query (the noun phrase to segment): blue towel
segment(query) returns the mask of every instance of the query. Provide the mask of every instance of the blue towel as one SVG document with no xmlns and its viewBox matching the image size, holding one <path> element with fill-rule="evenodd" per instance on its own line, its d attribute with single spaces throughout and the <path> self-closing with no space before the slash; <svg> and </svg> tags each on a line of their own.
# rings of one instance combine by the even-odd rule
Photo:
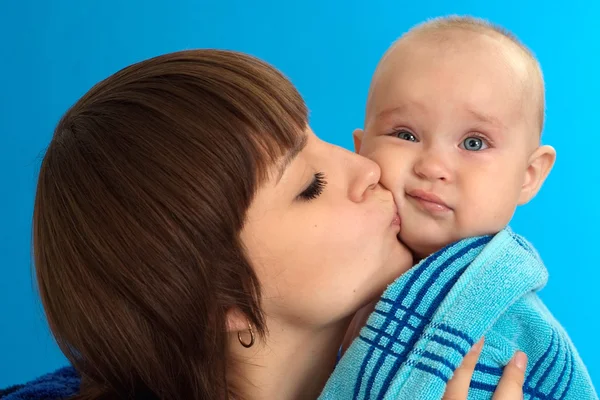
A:
<svg viewBox="0 0 600 400">
<path fill-rule="evenodd" d="M 524 389 L 525 399 L 562 399 L 585 400 L 598 398 L 588 373 L 570 339 L 535 293 L 547 283 L 547 272 L 538 254 L 529 243 L 507 228 L 496 235 L 465 239 L 447 247 L 424 260 L 389 286 L 377 304 L 366 325 L 341 359 L 320 396 L 320 400 L 375 399 L 440 399 L 451 376 L 473 344 L 484 335 L 486 339 L 469 391 L 469 399 L 491 399 L 504 367 L 517 349 L 524 351 L 529 358 Z"/>
<path fill-rule="evenodd" d="M 70 367 L 65 367 L 45 375 L 23 385 L 16 385 L 0 391 L 0 398 L 3 400 L 53 400 L 66 399 L 78 393 L 80 384 L 80 379 L 74 368 Z"/>
</svg>

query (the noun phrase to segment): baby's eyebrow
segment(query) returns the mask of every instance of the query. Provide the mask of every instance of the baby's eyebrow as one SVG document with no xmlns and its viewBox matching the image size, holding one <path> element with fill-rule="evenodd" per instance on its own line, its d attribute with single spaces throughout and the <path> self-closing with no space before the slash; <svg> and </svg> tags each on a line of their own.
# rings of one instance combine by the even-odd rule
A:
<svg viewBox="0 0 600 400">
<path fill-rule="evenodd" d="M 418 103 L 410 104 L 404 104 L 383 110 L 377 113 L 376 116 L 377 119 L 383 119 L 388 118 L 396 114 L 402 114 L 406 113 L 409 109 L 413 108 L 421 109 L 422 111 L 426 108 L 424 106 Z"/>
<path fill-rule="evenodd" d="M 468 113 L 476 119 L 481 122 L 496 126 L 502 129 L 506 129 L 506 125 L 498 118 L 494 116 L 485 113 L 479 110 L 472 108 L 467 108 Z"/>
<path fill-rule="evenodd" d="M 409 103 L 405 103 L 379 111 L 375 115 L 375 121 L 383 121 L 396 115 L 402 115 L 411 114 L 415 112 L 427 115 L 427 108 L 423 103 L 417 102 L 411 102 Z M 487 124 L 502 130 L 507 130 L 506 124 L 499 118 L 474 107 L 466 105 L 465 104 L 467 113 L 471 115 L 475 119 L 480 122 Z"/>
<path fill-rule="evenodd" d="M 377 112 L 375 116 L 378 119 L 383 119 L 391 117 L 395 115 L 410 114 L 416 113 L 419 114 L 424 115 L 428 114 L 428 108 L 427 103 L 415 98 L 408 99 L 404 98 L 405 99 L 398 99 L 392 103 L 394 104 L 382 110 Z"/>
</svg>

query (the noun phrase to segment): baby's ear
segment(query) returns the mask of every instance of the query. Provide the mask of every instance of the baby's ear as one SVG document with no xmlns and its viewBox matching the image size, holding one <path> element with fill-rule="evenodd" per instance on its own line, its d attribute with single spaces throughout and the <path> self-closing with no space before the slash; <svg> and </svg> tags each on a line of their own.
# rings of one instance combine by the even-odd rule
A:
<svg viewBox="0 0 600 400">
<path fill-rule="evenodd" d="M 550 146 L 545 145 L 539 147 L 530 157 L 519 199 L 519 206 L 528 203 L 538 192 L 546 179 L 554 164 L 556 157 L 556 150 Z"/>
<path fill-rule="evenodd" d="M 356 129 L 353 131 L 353 135 L 354 149 L 356 153 L 360 152 L 361 145 L 364 133 L 365 132 L 361 129 Z"/>
</svg>

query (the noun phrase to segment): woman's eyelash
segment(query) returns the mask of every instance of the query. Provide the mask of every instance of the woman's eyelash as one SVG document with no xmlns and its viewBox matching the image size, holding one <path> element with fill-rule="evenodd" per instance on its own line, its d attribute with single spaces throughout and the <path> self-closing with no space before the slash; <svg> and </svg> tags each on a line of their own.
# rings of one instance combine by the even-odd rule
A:
<svg viewBox="0 0 600 400">
<path fill-rule="evenodd" d="M 298 199 L 307 201 L 312 200 L 319 196 L 322 192 L 327 182 L 326 182 L 324 173 L 320 172 L 315 174 L 311 183 L 303 192 L 298 195 Z"/>
</svg>

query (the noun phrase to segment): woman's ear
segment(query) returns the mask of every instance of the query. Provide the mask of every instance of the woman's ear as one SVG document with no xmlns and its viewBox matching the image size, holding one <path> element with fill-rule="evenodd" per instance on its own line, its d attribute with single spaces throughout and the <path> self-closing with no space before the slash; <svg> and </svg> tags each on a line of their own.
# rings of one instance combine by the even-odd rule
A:
<svg viewBox="0 0 600 400">
<path fill-rule="evenodd" d="M 525 172 L 524 182 L 522 186 L 518 204 L 521 205 L 525 204 L 535 197 L 549 174 L 554 164 L 556 157 L 556 150 L 550 146 L 545 145 L 539 147 L 530 157 L 528 166 Z"/>
<path fill-rule="evenodd" d="M 240 310 L 236 308 L 231 308 L 233 309 L 228 310 L 226 314 L 226 328 L 228 333 L 233 333 L 243 331 L 248 329 L 248 319 Z"/>
<path fill-rule="evenodd" d="M 353 131 L 353 135 L 354 149 L 356 153 L 359 153 L 360 151 L 362 140 L 364 133 L 365 132 L 361 129 L 356 129 Z"/>
</svg>

